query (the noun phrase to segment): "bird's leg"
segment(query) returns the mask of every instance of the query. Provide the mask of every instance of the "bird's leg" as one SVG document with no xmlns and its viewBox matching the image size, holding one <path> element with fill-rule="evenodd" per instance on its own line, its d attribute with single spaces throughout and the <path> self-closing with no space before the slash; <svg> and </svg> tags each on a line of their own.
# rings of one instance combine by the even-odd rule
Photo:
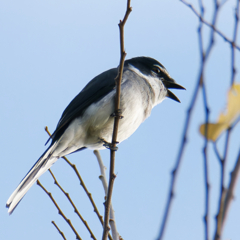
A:
<svg viewBox="0 0 240 240">
<path fill-rule="evenodd" d="M 108 142 L 101 138 L 100 137 L 100 141 L 104 143 L 103 146 L 107 148 L 108 149 L 115 151 L 119 150 L 118 149 L 118 147 L 114 147 L 113 144 Z M 115 142 L 115 144 L 118 144 L 120 142 Z"/>
<path fill-rule="evenodd" d="M 121 119 L 123 118 L 122 114 L 122 110 L 121 109 L 117 109 L 117 110 L 109 116 L 114 117 L 119 117 L 117 118 Z"/>
</svg>

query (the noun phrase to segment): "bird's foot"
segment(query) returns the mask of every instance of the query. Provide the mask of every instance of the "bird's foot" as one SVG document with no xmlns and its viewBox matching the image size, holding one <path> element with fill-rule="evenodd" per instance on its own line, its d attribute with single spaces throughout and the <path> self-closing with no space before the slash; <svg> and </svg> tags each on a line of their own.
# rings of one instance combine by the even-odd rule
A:
<svg viewBox="0 0 240 240">
<path fill-rule="evenodd" d="M 105 139 L 101 139 L 99 140 L 105 144 L 102 145 L 108 149 L 112 150 L 113 151 L 117 151 L 118 149 L 118 147 L 113 145 L 113 143 L 110 143 L 104 140 Z M 115 142 L 115 144 L 118 144 L 120 142 Z"/>
<path fill-rule="evenodd" d="M 117 118 L 121 119 L 123 118 L 122 114 L 122 111 L 123 110 L 119 109 L 117 110 L 109 116 L 114 117 L 119 117 Z"/>
</svg>

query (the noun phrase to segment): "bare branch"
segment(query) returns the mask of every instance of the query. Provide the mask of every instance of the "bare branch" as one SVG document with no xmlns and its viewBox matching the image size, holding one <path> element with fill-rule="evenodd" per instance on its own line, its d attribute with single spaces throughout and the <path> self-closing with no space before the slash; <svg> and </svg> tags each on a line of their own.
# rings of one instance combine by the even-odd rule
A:
<svg viewBox="0 0 240 240">
<path fill-rule="evenodd" d="M 204 143 L 203 150 L 204 170 L 204 174 L 205 196 L 205 213 L 204 217 L 205 229 L 205 239 L 208 240 L 209 238 L 209 212 L 210 192 L 210 188 L 208 168 L 208 154 L 207 156 L 208 148 L 208 144 L 209 142 L 207 138 L 208 126 L 207 128 L 209 121 L 209 112 L 210 114 L 207 98 L 206 86 L 205 81 L 204 74 L 206 65 L 206 61 L 208 58 L 213 49 L 214 44 L 215 40 L 215 32 L 213 28 L 212 29 L 210 33 L 210 35 L 209 42 L 207 46 L 206 51 L 204 51 L 203 43 L 202 22 L 203 21 L 199 21 L 199 29 L 198 33 L 199 37 L 199 47 L 201 58 L 201 71 L 200 75 L 201 75 L 202 88 L 203 100 L 203 104 L 205 112 L 205 121 L 206 125 Z M 215 8 L 214 7 L 213 17 L 211 25 L 215 27 L 216 23 L 220 7 L 217 0 L 214 0 Z M 203 19 L 204 15 L 204 7 L 202 1 L 202 0 L 199 1 L 201 12 L 201 19 Z"/>
<path fill-rule="evenodd" d="M 203 149 L 204 167 L 204 174 L 205 192 L 205 213 L 204 217 L 205 227 L 205 239 L 208 240 L 209 238 L 209 210 L 210 192 L 210 186 L 209 179 L 208 174 L 209 176 L 208 163 L 208 157 L 207 153 L 208 149 L 208 140 L 206 136 L 207 136 L 207 128 L 206 126 L 205 132 L 205 137 Z M 205 84 L 203 82 L 202 88 L 203 86 L 203 97 L 205 109 L 205 121 L 207 124 L 205 125 L 208 126 L 209 118 L 209 110 L 207 100 L 206 92 L 205 88 Z"/>
<path fill-rule="evenodd" d="M 208 122 L 209 115 L 209 110 L 206 97 L 206 92 L 204 82 L 204 70 L 206 62 L 210 54 L 214 44 L 214 32 L 216 32 L 215 27 L 219 6 L 216 0 L 215 1 L 215 9 L 213 18 L 211 26 L 212 26 L 212 30 L 210 35 L 210 39 L 205 52 L 203 46 L 202 35 L 201 31 L 202 27 L 202 23 L 206 24 L 203 19 L 204 9 L 203 5 L 201 0 L 199 2 L 201 11 L 201 15 L 198 14 L 191 4 L 186 3 L 184 0 L 179 0 L 182 2 L 193 10 L 198 16 L 200 21 L 198 30 L 199 42 L 199 47 L 201 59 L 201 63 L 198 80 L 188 109 L 183 133 L 182 138 L 181 144 L 175 165 L 174 169 L 173 167 L 171 182 L 167 202 L 162 222 L 158 239 L 159 240 L 163 239 L 163 237 L 167 222 L 174 194 L 177 176 L 180 166 L 182 159 L 183 153 L 185 149 L 187 141 L 187 137 L 190 124 L 190 121 L 192 116 L 192 112 L 196 102 L 200 88 L 201 86 L 203 91 L 204 101 L 205 110 L 206 112 L 205 117 Z M 204 158 L 205 180 L 206 193 L 205 204 L 205 214 L 204 218 L 205 224 L 205 238 L 208 239 L 209 231 L 208 227 L 209 205 L 209 185 L 208 178 L 207 155 L 207 142 L 205 142 L 203 149 Z"/>
<path fill-rule="evenodd" d="M 105 195 L 105 196 L 107 195 L 108 187 L 106 176 L 105 172 L 106 168 L 103 163 L 102 159 L 98 150 L 94 150 L 94 153 L 98 161 L 98 163 L 100 168 L 101 176 L 100 174 L 99 178 L 101 181 L 104 189 Z M 110 209 L 110 218 L 109 223 L 111 228 L 112 236 L 114 240 L 119 240 L 119 234 L 117 230 L 115 218 L 113 207 L 111 202 Z"/>
<path fill-rule="evenodd" d="M 54 221 L 52 221 L 52 224 L 55 226 L 59 233 L 62 237 L 64 240 L 67 240 L 63 232 L 62 232 Z"/>
<path fill-rule="evenodd" d="M 69 194 L 69 193 L 66 192 L 60 185 L 56 179 L 56 178 L 50 169 L 49 170 L 49 171 L 54 180 L 54 185 L 55 183 L 58 187 L 64 194 L 67 198 L 74 209 L 74 211 L 78 216 L 81 220 L 89 232 L 92 239 L 97 240 L 93 233 L 92 232 L 89 226 L 88 225 L 87 221 L 85 220 L 84 219 L 80 213 L 79 212 L 72 200 Z"/>
<path fill-rule="evenodd" d="M 237 163 L 233 172 L 234 174 L 233 180 L 233 184 L 231 179 L 229 187 L 231 189 L 227 189 L 224 187 L 225 177 L 225 168 L 227 159 L 227 155 L 229 143 L 230 135 L 232 128 L 229 128 L 227 131 L 225 143 L 224 156 L 220 161 L 221 171 L 221 187 L 220 192 L 219 207 L 218 212 L 216 218 L 216 228 L 215 235 L 214 239 L 217 240 L 221 239 L 221 235 L 223 230 L 223 225 L 226 219 L 226 217 L 228 210 L 230 206 L 231 199 L 233 198 L 233 191 L 235 183 L 238 174 L 239 168 Z M 237 35 L 239 20 L 239 0 L 236 1 L 235 16 L 235 21 L 233 33 L 233 40 L 231 46 L 231 86 L 234 82 L 236 74 L 235 59 L 235 47 L 237 39 Z"/>
<path fill-rule="evenodd" d="M 235 59 L 235 51 L 236 53 L 234 45 L 236 45 L 237 39 L 238 28 L 239 22 L 239 11 L 240 11 L 239 7 L 240 3 L 239 3 L 240 1 L 238 0 L 237 1 L 235 11 L 235 22 L 233 34 L 233 41 L 231 42 L 235 43 L 231 45 L 231 66 L 232 70 L 231 79 L 231 86 L 234 83 L 236 74 Z"/>
<path fill-rule="evenodd" d="M 101 175 L 99 177 L 100 181 L 101 180 L 104 190 L 105 196 L 107 196 L 108 186 L 105 172 L 106 168 L 103 163 L 99 152 L 98 150 L 94 150 L 94 153 L 98 161 L 99 167 L 100 167 L 100 171 Z"/>
<path fill-rule="evenodd" d="M 166 205 L 159 234 L 158 239 L 159 240 L 163 239 L 163 236 L 167 222 L 172 202 L 174 195 L 176 182 L 179 169 L 182 161 L 182 157 L 186 146 L 187 141 L 187 137 L 190 124 L 190 121 L 192 116 L 192 112 L 195 105 L 196 101 L 199 91 L 201 83 L 201 78 L 199 78 L 195 87 L 195 90 L 193 94 L 189 108 L 188 107 L 184 128 L 181 143 L 176 161 L 175 165 L 172 171 L 171 181 L 168 196 Z"/>
<path fill-rule="evenodd" d="M 93 199 L 91 193 L 90 193 L 85 185 L 84 181 L 82 180 L 81 176 L 78 171 L 75 165 L 73 164 L 64 156 L 65 157 L 62 157 L 71 167 L 74 171 L 78 178 L 80 182 L 80 184 L 83 188 L 89 199 L 93 207 L 95 213 L 97 214 L 98 218 L 102 225 L 103 225 L 104 221 L 103 223 L 103 218 L 99 212 Z M 51 133 L 49 131 L 47 126 L 46 125 L 45 130 L 51 138 Z M 111 235 L 109 234 L 108 233 L 108 238 L 111 240 L 113 240 Z"/>
<path fill-rule="evenodd" d="M 222 224 L 223 220 L 223 215 L 225 199 L 227 190 L 224 186 L 225 178 L 225 169 L 227 158 L 228 148 L 229 144 L 229 140 L 230 136 L 231 128 L 227 130 L 227 133 L 225 143 L 224 155 L 221 161 L 220 160 L 221 172 L 221 177 L 220 190 L 219 205 L 218 212 L 216 216 L 216 228 L 214 240 L 220 240 L 223 228 Z"/>
<path fill-rule="evenodd" d="M 52 196 L 52 194 L 46 190 L 40 182 L 41 181 L 37 180 L 37 185 L 39 185 L 50 198 L 54 204 L 55 206 L 58 210 L 58 212 L 64 219 L 68 224 L 75 234 L 77 239 L 80 240 L 82 240 L 78 233 L 73 226 L 70 219 L 67 218 L 58 205 L 55 200 Z"/>
<path fill-rule="evenodd" d="M 114 173 L 115 163 L 115 152 L 117 141 L 117 137 L 119 121 L 122 117 L 121 115 L 120 104 L 120 99 L 121 83 L 124 64 L 124 61 L 126 54 L 124 46 L 124 26 L 132 9 L 130 6 L 130 0 L 128 0 L 127 3 L 127 8 L 123 21 L 120 21 L 119 25 L 120 33 L 120 40 L 121 56 L 118 75 L 116 79 L 116 89 L 115 110 L 115 116 L 113 132 L 112 143 L 112 147 L 110 151 L 110 170 L 109 185 L 108 190 L 107 199 L 105 203 L 104 227 L 103 235 L 101 240 L 105 240 L 107 239 L 107 235 L 110 229 L 108 224 L 109 222 L 109 216 L 113 186 L 114 180 L 116 176 Z"/>
<path fill-rule="evenodd" d="M 207 97 L 205 85 L 203 70 L 204 71 L 205 60 L 208 56 L 212 47 L 214 41 L 213 40 L 213 33 L 211 36 L 211 40 L 209 45 L 208 46 L 208 54 L 205 54 L 203 46 L 203 40 L 202 27 L 203 25 L 201 21 L 199 21 L 198 35 L 199 41 L 199 47 L 201 59 L 201 71 L 200 75 L 202 88 L 203 99 L 203 103 L 205 111 L 205 122 L 208 123 L 209 121 L 209 109 L 207 101 Z M 203 149 L 204 168 L 204 172 L 205 192 L 205 213 L 204 217 L 205 229 L 205 239 L 208 240 L 209 236 L 209 190 L 210 186 L 208 178 L 208 160 L 207 156 L 208 146 L 208 141 L 206 137 L 205 139 Z M 201 11 L 201 15 L 203 18 L 204 14 L 204 8 L 203 4 L 201 0 L 199 0 L 199 3 Z M 206 126 L 205 133 L 205 137 L 207 134 L 207 128 Z"/>
<path fill-rule="evenodd" d="M 234 190 L 237 182 L 238 176 L 239 178 L 240 166 L 240 151 L 239 151 L 236 163 L 234 168 L 232 172 L 231 173 L 231 177 L 228 189 L 227 190 L 224 204 L 222 216 L 222 227 L 223 227 L 226 220 L 227 216 L 230 206 L 230 204 L 234 197 Z"/>
<path fill-rule="evenodd" d="M 180 1 L 192 10 L 195 15 L 199 18 L 199 20 L 209 27 L 213 30 L 227 42 L 233 47 L 239 50 L 240 52 L 240 46 L 236 45 L 236 43 L 232 41 L 228 38 L 220 31 L 216 28 L 216 26 L 208 22 L 204 19 L 201 16 L 193 6 L 184 0 L 180 0 Z M 223 5 L 222 3 L 221 6 Z"/>
</svg>

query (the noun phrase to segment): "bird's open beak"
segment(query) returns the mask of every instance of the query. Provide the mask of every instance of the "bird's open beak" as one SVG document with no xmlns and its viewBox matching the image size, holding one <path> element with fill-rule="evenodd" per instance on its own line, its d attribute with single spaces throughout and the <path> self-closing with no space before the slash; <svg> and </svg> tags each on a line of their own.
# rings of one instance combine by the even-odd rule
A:
<svg viewBox="0 0 240 240">
<path fill-rule="evenodd" d="M 178 102 L 180 102 L 180 101 L 169 89 L 169 88 L 172 89 L 170 88 L 175 89 L 182 89 L 186 90 L 185 88 L 175 82 L 174 79 L 170 78 L 168 80 L 164 80 L 166 79 L 162 80 L 162 81 L 164 85 L 167 89 L 167 97 L 168 97 Z"/>
</svg>

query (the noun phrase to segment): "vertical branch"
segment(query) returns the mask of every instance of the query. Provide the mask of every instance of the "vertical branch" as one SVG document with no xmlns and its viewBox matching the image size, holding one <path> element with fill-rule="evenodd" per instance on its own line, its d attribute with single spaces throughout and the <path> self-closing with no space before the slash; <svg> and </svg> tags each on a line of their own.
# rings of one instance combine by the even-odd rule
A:
<svg viewBox="0 0 240 240">
<path fill-rule="evenodd" d="M 207 154 L 208 146 L 208 140 L 206 136 L 207 136 L 209 117 L 209 110 L 207 102 L 207 99 L 205 85 L 204 83 L 202 87 L 205 110 L 205 118 L 206 126 L 205 133 L 205 137 L 203 149 L 204 168 L 204 174 L 205 192 L 205 213 L 204 217 L 205 227 L 205 239 L 208 240 L 209 238 L 209 212 L 210 190 L 210 186 L 208 174 L 208 158 Z"/>
<path fill-rule="evenodd" d="M 226 191 L 226 196 L 223 205 L 221 224 L 221 228 L 223 229 L 224 224 L 226 220 L 227 214 L 228 213 L 231 201 L 233 199 L 233 195 L 234 189 L 236 184 L 240 169 L 240 150 L 238 156 L 234 169 L 231 173 L 231 177 L 228 189 Z M 236 74 L 235 59 L 235 47 L 237 40 L 237 36 L 239 21 L 240 4 L 240 0 L 236 0 L 235 17 L 235 22 L 233 34 L 233 41 L 231 47 L 231 70 L 232 68 L 231 75 L 231 85 L 234 83 Z M 227 143 L 226 141 L 225 154 L 226 156 L 227 148 Z M 228 130 L 227 137 L 229 137 L 230 130 Z M 225 140 L 228 141 L 228 138 Z"/>
<path fill-rule="evenodd" d="M 116 176 L 114 172 L 115 164 L 115 154 L 117 141 L 117 137 L 119 121 L 122 117 L 121 115 L 120 104 L 120 99 L 121 83 L 123 71 L 124 63 L 124 61 L 126 54 L 124 47 L 124 26 L 132 9 L 130 6 L 130 0 L 128 0 L 127 3 L 127 7 L 125 15 L 123 21 L 120 21 L 119 25 L 120 33 L 120 41 L 121 55 L 119 69 L 118 75 L 116 79 L 116 88 L 115 109 L 115 115 L 114 113 L 115 118 L 113 130 L 113 134 L 111 146 L 110 151 L 110 164 L 109 183 L 108 190 L 107 199 L 105 203 L 104 227 L 103 235 L 101 240 L 106 240 L 107 238 L 108 233 L 110 229 L 109 226 L 109 216 L 113 186 L 114 180 Z"/>
<path fill-rule="evenodd" d="M 101 181 L 104 189 L 105 195 L 105 196 L 107 195 L 108 187 L 106 176 L 105 172 L 106 168 L 103 163 L 102 159 L 98 150 L 94 150 L 94 153 L 97 159 L 100 168 L 101 176 L 100 174 L 99 178 Z M 113 240 L 119 240 L 119 234 L 117 230 L 115 218 L 113 207 L 111 202 L 110 209 L 110 218 L 109 222 L 111 229 Z"/>
<path fill-rule="evenodd" d="M 234 82 L 236 74 L 235 59 L 235 53 L 236 51 L 234 46 L 236 45 L 237 41 L 237 37 L 239 21 L 239 13 L 240 9 L 239 8 L 240 0 L 235 0 L 237 1 L 235 11 L 235 22 L 233 34 L 233 40 L 231 46 L 231 64 L 232 68 L 231 77 L 231 86 Z"/>
<path fill-rule="evenodd" d="M 215 40 L 214 37 L 215 37 L 215 33 L 214 29 L 216 25 L 217 18 L 219 11 L 220 6 L 218 2 L 218 0 L 214 0 L 214 2 L 215 6 L 211 25 L 214 27 L 211 29 L 209 42 L 205 52 L 205 54 L 203 49 L 202 28 L 202 21 L 201 21 L 199 29 L 199 43 L 200 53 L 202 57 L 202 64 L 201 62 L 202 68 L 201 72 L 202 78 L 202 85 L 203 101 L 205 112 L 205 120 L 206 126 L 205 133 L 205 137 L 203 149 L 204 170 L 204 174 L 205 196 L 205 213 L 204 217 L 205 229 L 205 239 L 208 240 L 209 238 L 209 208 L 210 194 L 209 196 L 210 187 L 208 175 L 208 160 L 207 156 L 208 142 L 207 135 L 209 119 L 209 109 L 207 101 L 206 86 L 204 79 L 204 72 L 206 64 L 206 60 L 207 60 L 213 48 Z M 204 13 L 203 5 L 202 0 L 199 0 L 201 11 L 201 19 L 203 19 Z"/>
<path fill-rule="evenodd" d="M 221 239 L 221 237 L 223 229 L 223 224 L 226 219 L 226 213 L 229 208 L 230 202 L 233 196 L 233 188 L 234 188 L 231 183 L 232 179 L 231 178 L 229 189 L 231 185 L 231 191 L 227 190 L 224 186 L 225 180 L 225 172 L 227 157 L 229 142 L 232 127 L 231 129 L 230 127 L 227 131 L 225 142 L 224 155 L 222 159 L 220 159 L 221 173 L 221 181 L 220 192 L 219 205 L 218 212 L 216 216 L 216 226 L 215 235 L 214 239 L 217 240 Z M 235 46 L 237 39 L 237 35 L 239 20 L 239 4 L 240 0 L 236 0 L 235 16 L 235 22 L 233 32 L 233 38 L 231 46 L 231 86 L 234 82 L 236 74 L 235 59 Z M 233 172 L 235 177 L 236 178 L 237 178 L 238 172 L 238 166 L 236 163 L 236 166 Z"/>
<path fill-rule="evenodd" d="M 204 78 L 204 73 L 203 75 L 204 69 L 205 57 L 207 57 L 204 52 L 203 44 L 203 40 L 202 29 L 203 25 L 201 21 L 199 23 L 198 35 L 199 39 L 199 47 L 201 59 L 201 78 L 202 86 L 203 102 L 205 110 L 205 120 L 206 124 L 205 133 L 205 139 L 203 149 L 204 168 L 204 172 L 205 192 L 205 212 L 204 216 L 205 236 L 205 240 L 209 240 L 209 190 L 210 186 L 208 178 L 208 160 L 207 155 L 208 145 L 208 141 L 206 137 L 207 136 L 209 117 L 209 108 L 207 103 L 207 99 L 206 88 Z M 201 18 L 205 17 L 204 16 L 204 9 L 202 1 L 200 0 L 199 3 L 201 11 Z M 213 45 L 213 41 L 209 41 L 212 43 Z"/>
<path fill-rule="evenodd" d="M 233 199 L 233 193 L 237 182 L 238 176 L 239 178 L 240 164 L 240 151 L 239 151 L 236 163 L 234 167 L 234 169 L 231 173 L 231 177 L 228 189 L 226 193 L 226 195 L 224 205 L 222 216 L 222 228 L 223 228 L 225 221 L 227 217 L 227 214 L 229 210 L 230 204 Z"/>
<path fill-rule="evenodd" d="M 225 143 L 224 155 L 222 159 L 220 159 L 221 175 L 220 186 L 220 190 L 219 205 L 218 212 L 216 216 L 216 228 L 214 240 L 219 240 L 221 239 L 222 229 L 223 213 L 225 200 L 226 194 L 226 188 L 224 187 L 225 177 L 225 168 L 226 164 L 229 141 L 229 140 L 231 129 L 228 129 L 227 132 Z"/>
<path fill-rule="evenodd" d="M 210 111 L 209 110 L 207 98 L 206 87 L 204 76 L 204 72 L 206 64 L 206 60 L 207 60 L 213 48 L 214 44 L 214 36 L 215 32 L 212 28 L 208 45 L 205 54 L 203 44 L 202 25 L 202 21 L 200 21 L 199 25 L 199 29 L 198 33 L 199 37 L 199 47 L 201 58 L 201 71 L 202 85 L 203 103 L 205 111 L 205 121 L 206 125 L 205 132 L 205 136 L 203 150 L 204 172 L 205 197 L 205 212 L 204 217 L 205 235 L 205 239 L 208 240 L 209 238 L 209 212 L 210 190 L 210 186 L 208 174 L 208 158 L 207 154 L 208 150 L 208 141 L 207 136 L 209 119 L 209 115 Z M 213 17 L 211 25 L 215 27 L 217 19 L 218 9 L 219 11 L 219 5 L 217 0 L 215 0 L 215 7 L 213 15 Z M 203 5 L 202 0 L 199 0 L 199 3 L 201 11 L 201 19 L 203 19 L 204 15 L 204 9 Z"/>
</svg>

